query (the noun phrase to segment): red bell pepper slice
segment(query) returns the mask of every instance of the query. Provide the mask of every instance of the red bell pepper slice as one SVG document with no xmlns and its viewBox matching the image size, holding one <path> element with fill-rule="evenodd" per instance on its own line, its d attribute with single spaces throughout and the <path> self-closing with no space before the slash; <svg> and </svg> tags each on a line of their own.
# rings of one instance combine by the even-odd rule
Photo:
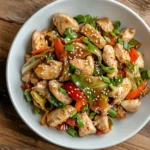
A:
<svg viewBox="0 0 150 150">
<path fill-rule="evenodd" d="M 69 118 L 66 120 L 66 124 L 70 125 L 72 127 L 76 126 L 76 120 L 74 119 Z"/>
<path fill-rule="evenodd" d="M 102 135 L 100 134 L 107 134 L 102 131 L 98 129 L 96 132 L 96 134 Z"/>
<path fill-rule="evenodd" d="M 139 97 L 142 91 L 146 88 L 147 84 L 147 83 L 146 79 L 144 82 L 143 80 L 143 83 L 136 89 L 128 93 L 128 95 L 126 97 L 127 101 L 129 99 L 134 99 Z"/>
<path fill-rule="evenodd" d="M 122 75 L 123 78 L 127 77 L 126 76 L 125 72 L 124 72 L 120 70 L 119 72 L 118 70 L 118 76 Z"/>
<path fill-rule="evenodd" d="M 130 48 L 129 54 L 131 59 L 131 63 L 136 63 L 134 62 L 138 59 L 139 55 L 137 51 L 133 48 Z"/>
<path fill-rule="evenodd" d="M 35 55 L 43 52 L 47 50 L 48 49 L 40 49 L 36 50 L 33 50 L 32 53 L 33 54 Z"/>
<path fill-rule="evenodd" d="M 118 108 L 118 112 L 117 113 L 118 117 L 124 119 L 122 118 L 126 118 L 126 113 L 124 109 L 119 105 Z"/>
<path fill-rule="evenodd" d="M 64 123 L 60 124 L 57 126 L 57 129 L 62 130 L 64 130 L 65 132 L 66 128 L 66 124 Z"/>
</svg>

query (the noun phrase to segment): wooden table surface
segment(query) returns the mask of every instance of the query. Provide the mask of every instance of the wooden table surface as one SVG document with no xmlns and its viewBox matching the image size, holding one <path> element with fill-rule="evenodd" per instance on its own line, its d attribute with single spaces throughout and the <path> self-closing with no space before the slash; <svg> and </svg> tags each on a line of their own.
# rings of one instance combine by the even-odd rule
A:
<svg viewBox="0 0 150 150">
<path fill-rule="evenodd" d="M 44 140 L 27 127 L 27 126 L 21 119 L 16 112 L 8 96 L 3 96 L 1 93 L 0 98 L 0 150 L 54 150 L 64 150 L 66 149 L 52 144 Z M 12 42 L 15 36 L 22 25 L 31 15 L 44 6 L 54 1 L 55 0 L 0 0 L 0 58 L 7 58 L 8 53 Z M 110 148 L 104 150 L 150 150 L 150 120 L 143 129 L 134 136 L 128 140 L 120 144 Z M 150 0 L 117 0 L 126 5 L 139 14 L 146 22 L 150 27 Z M 5 89 L 4 84 L 4 80 L 1 74 L 0 76 L 0 89 Z M 0 75 L 3 70 L 5 70 L 5 63 L 0 63 Z"/>
</svg>

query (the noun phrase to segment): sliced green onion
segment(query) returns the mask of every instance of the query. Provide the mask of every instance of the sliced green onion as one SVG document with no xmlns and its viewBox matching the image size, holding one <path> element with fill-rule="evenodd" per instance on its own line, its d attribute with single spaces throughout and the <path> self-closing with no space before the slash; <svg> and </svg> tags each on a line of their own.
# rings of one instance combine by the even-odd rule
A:
<svg viewBox="0 0 150 150">
<path fill-rule="evenodd" d="M 76 69 L 71 63 L 69 67 L 69 72 L 73 74 L 75 73 Z"/>
<path fill-rule="evenodd" d="M 121 26 L 121 22 L 120 21 L 116 21 L 114 25 L 114 28 L 117 29 Z"/>
<path fill-rule="evenodd" d="M 65 48 L 66 51 L 73 52 L 74 50 L 74 45 L 72 44 L 68 45 L 66 45 Z"/>
<path fill-rule="evenodd" d="M 114 86 L 111 82 L 109 85 L 109 86 L 112 91 L 114 90 Z"/>
<path fill-rule="evenodd" d="M 135 65 L 134 66 L 134 72 L 137 73 L 139 72 L 139 68 L 137 64 Z"/>
<path fill-rule="evenodd" d="M 33 112 L 36 114 L 40 113 L 41 111 L 38 107 L 34 106 Z"/>
<path fill-rule="evenodd" d="M 141 46 L 141 42 L 140 44 L 137 40 L 134 39 L 132 39 L 129 41 L 129 45 L 132 47 L 135 47 L 137 49 Z"/>
<path fill-rule="evenodd" d="M 113 32 L 115 35 L 119 35 L 120 33 L 121 32 L 117 29 L 114 29 Z"/>
<path fill-rule="evenodd" d="M 124 46 L 125 49 L 129 51 L 130 49 L 130 44 L 129 46 L 128 42 L 124 42 L 123 46 Z"/>
<path fill-rule="evenodd" d="M 86 18 L 82 15 L 79 15 L 73 18 L 80 24 L 81 23 L 82 23 L 86 22 Z"/>
<path fill-rule="evenodd" d="M 110 43 L 110 39 L 108 37 L 104 36 L 104 39 L 109 43 Z"/>
<path fill-rule="evenodd" d="M 66 95 L 67 93 L 65 89 L 61 87 L 59 89 L 60 92 Z"/>
<path fill-rule="evenodd" d="M 106 83 L 110 83 L 110 79 L 108 77 L 102 76 L 103 81 Z"/>
<path fill-rule="evenodd" d="M 114 87 L 115 86 L 116 86 L 115 80 L 111 78 L 110 80 Z"/>
<path fill-rule="evenodd" d="M 84 43 L 88 44 L 89 41 L 87 37 L 83 37 L 82 40 Z"/>
<path fill-rule="evenodd" d="M 73 39 L 77 38 L 77 34 L 70 28 L 66 29 L 66 31 L 64 32 L 64 36 L 67 38 Z"/>
<path fill-rule="evenodd" d="M 54 60 L 56 57 L 57 56 L 53 53 L 47 57 L 46 58 L 47 62 L 49 60 Z"/>
<path fill-rule="evenodd" d="M 137 77 L 136 80 L 136 81 L 139 87 L 141 85 L 143 81 L 141 77 Z"/>
<path fill-rule="evenodd" d="M 146 80 L 150 79 L 150 69 L 146 70 L 143 70 L 141 73 L 141 75 L 142 79 L 146 79 Z"/>
<path fill-rule="evenodd" d="M 96 114 L 96 112 L 91 112 L 89 116 L 93 118 Z"/>
<path fill-rule="evenodd" d="M 122 45 L 124 44 L 124 43 L 121 38 L 118 38 L 117 42 Z"/>
<path fill-rule="evenodd" d="M 79 127 L 83 128 L 84 126 L 84 124 L 81 120 L 77 119 L 77 123 L 79 126 Z"/>
<path fill-rule="evenodd" d="M 77 131 L 75 129 L 71 128 L 67 130 L 67 133 L 72 136 L 74 137 L 78 137 L 79 136 Z"/>
<path fill-rule="evenodd" d="M 94 52 L 95 48 L 95 46 L 90 42 L 88 42 L 88 50 L 92 52 Z"/>
<path fill-rule="evenodd" d="M 121 84 L 123 82 L 123 78 L 121 74 L 116 80 L 116 84 L 117 86 Z"/>
<path fill-rule="evenodd" d="M 71 118 L 78 113 L 77 112 L 76 110 L 72 112 L 70 116 Z"/>
<path fill-rule="evenodd" d="M 67 105 L 59 101 L 51 94 L 50 97 L 51 95 L 51 101 L 49 102 L 57 108 L 63 108 Z"/>
<path fill-rule="evenodd" d="M 117 117 L 117 113 L 114 109 L 110 108 L 108 111 L 108 114 L 112 117 Z"/>
<path fill-rule="evenodd" d="M 131 71 L 133 68 L 133 66 L 130 61 L 126 61 L 127 68 Z"/>
<path fill-rule="evenodd" d="M 105 66 L 101 64 L 101 68 L 104 72 L 109 73 L 113 73 L 115 70 L 115 68 L 111 67 L 105 67 Z"/>
<path fill-rule="evenodd" d="M 89 107 L 88 106 L 84 106 L 82 109 L 82 112 L 85 112 L 89 110 Z"/>
<path fill-rule="evenodd" d="M 27 88 L 24 92 L 24 94 L 28 102 L 31 102 L 32 100 L 32 98 L 29 90 Z"/>
<path fill-rule="evenodd" d="M 108 118 L 109 125 L 112 126 L 113 126 L 113 122 L 111 118 Z"/>
<path fill-rule="evenodd" d="M 101 69 L 97 67 L 94 67 L 94 71 L 93 74 L 96 75 L 100 75 L 101 73 Z"/>
<path fill-rule="evenodd" d="M 117 35 L 113 32 L 111 32 L 109 33 L 113 36 L 115 36 Z"/>
<path fill-rule="evenodd" d="M 66 44 L 70 44 L 71 40 L 70 38 L 66 38 L 64 39 L 65 43 Z"/>
<path fill-rule="evenodd" d="M 70 118 L 74 119 L 78 118 L 78 113 L 77 112 Z"/>
</svg>

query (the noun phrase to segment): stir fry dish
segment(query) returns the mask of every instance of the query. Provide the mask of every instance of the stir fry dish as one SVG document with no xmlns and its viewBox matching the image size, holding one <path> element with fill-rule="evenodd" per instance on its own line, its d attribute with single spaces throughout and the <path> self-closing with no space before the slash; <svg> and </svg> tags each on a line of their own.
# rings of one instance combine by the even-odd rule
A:
<svg viewBox="0 0 150 150">
<path fill-rule="evenodd" d="M 33 106 L 33 112 L 42 114 L 41 124 L 52 128 L 56 128 L 60 130 L 64 130 L 73 137 L 82 137 L 91 134 L 105 134 L 112 130 L 113 126 L 113 118 L 121 119 L 126 118 L 126 112 L 132 113 L 138 111 L 141 105 L 141 98 L 149 93 L 150 89 L 147 85 L 147 81 L 150 77 L 150 69 L 144 71 L 144 61 L 142 53 L 138 51 L 141 43 L 134 39 L 135 29 L 131 28 L 120 29 L 121 24 L 120 21 L 113 22 L 108 18 L 93 17 L 90 15 L 79 15 L 74 18 L 68 15 L 61 13 L 53 15 L 53 20 L 54 28 L 42 31 L 35 30 L 32 35 L 32 48 L 31 53 L 25 55 L 25 61 L 26 61 L 21 70 L 23 85 L 21 86 L 27 101 Z"/>
</svg>

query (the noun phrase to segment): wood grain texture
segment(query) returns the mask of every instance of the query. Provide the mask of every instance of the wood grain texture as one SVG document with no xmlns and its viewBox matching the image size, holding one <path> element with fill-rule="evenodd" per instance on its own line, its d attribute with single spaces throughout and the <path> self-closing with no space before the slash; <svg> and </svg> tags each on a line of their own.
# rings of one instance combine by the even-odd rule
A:
<svg viewBox="0 0 150 150">
<path fill-rule="evenodd" d="M 10 101 L 9 97 L 0 95 L 0 150 L 57 150 L 65 150 L 67 149 L 52 144 L 44 140 L 37 135 L 27 127 L 18 115 L 14 109 Z M 7 58 L 8 53 L 12 42 L 15 36 L 22 25 L 31 15 L 44 6 L 50 3 L 55 0 L 0 0 L 0 58 Z M 150 122 L 148 122 L 146 126 L 138 133 L 134 136 L 128 140 L 120 144 L 110 148 L 104 150 L 150 150 Z M 139 14 L 146 22 L 150 27 L 150 0 L 116 0 L 126 5 Z M 1 85 L 1 78 L 0 83 Z"/>
</svg>

